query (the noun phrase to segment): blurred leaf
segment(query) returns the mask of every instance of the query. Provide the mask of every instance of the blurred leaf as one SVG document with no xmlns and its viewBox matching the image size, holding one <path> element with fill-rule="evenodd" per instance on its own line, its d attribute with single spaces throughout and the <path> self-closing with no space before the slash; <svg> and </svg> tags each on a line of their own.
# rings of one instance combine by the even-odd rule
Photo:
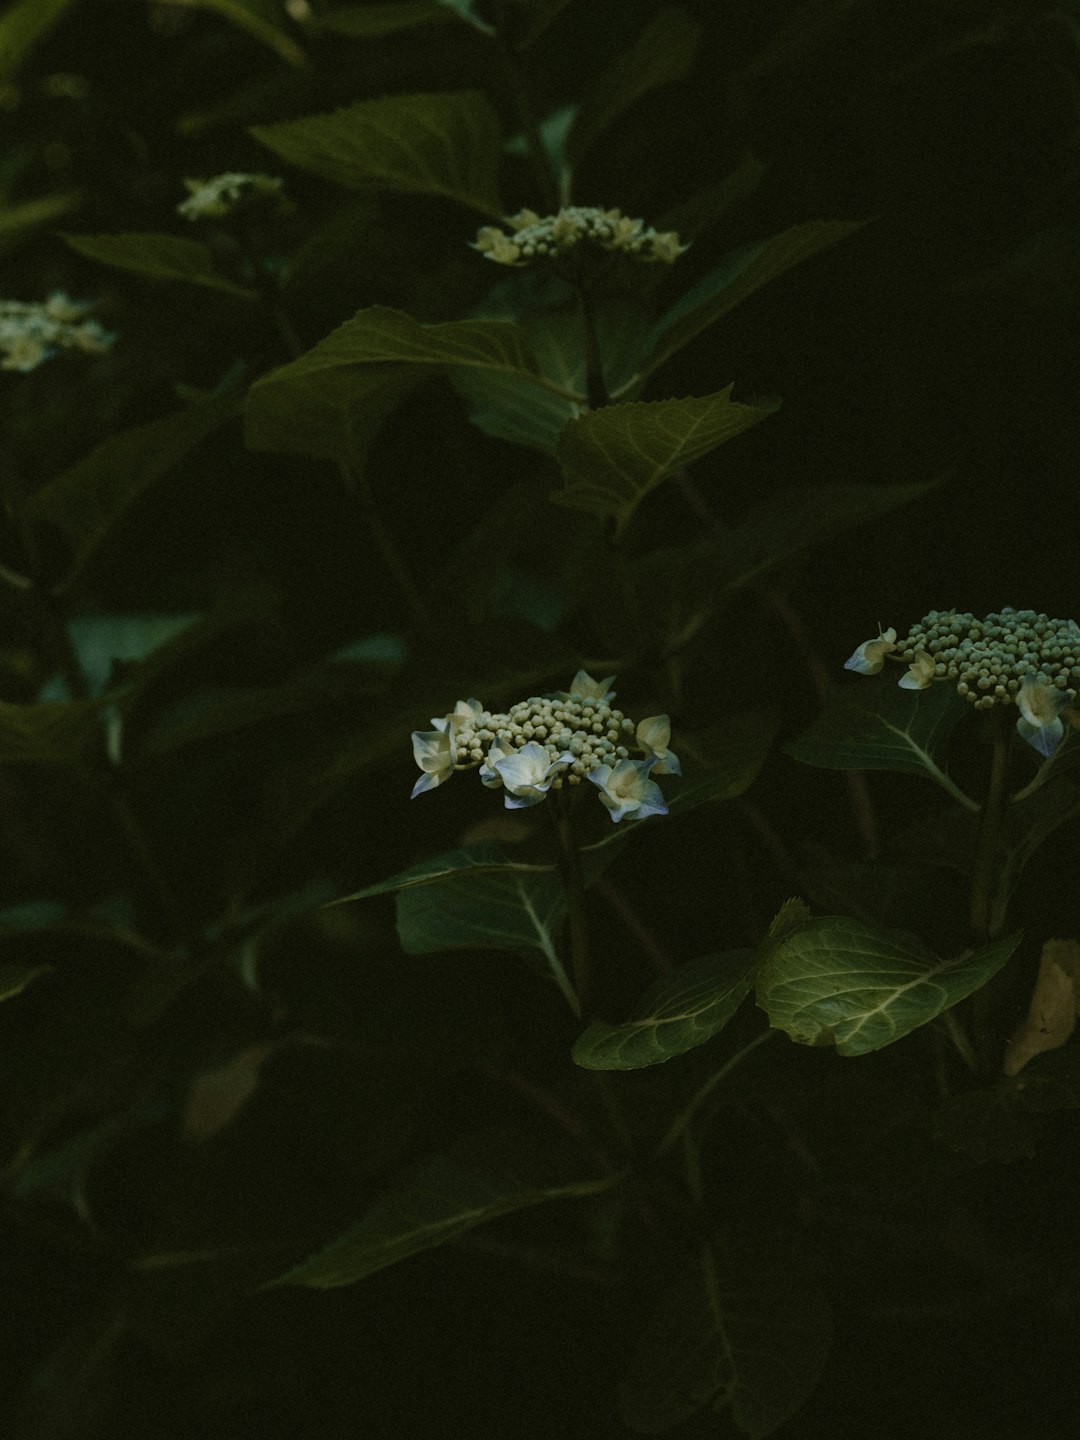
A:
<svg viewBox="0 0 1080 1440">
<path fill-rule="evenodd" d="M 791 268 L 860 229 L 865 222 L 814 221 L 794 226 L 779 234 L 727 257 L 698 281 L 657 323 L 650 338 L 651 358 L 648 365 L 649 374 L 704 330 L 755 292 Z"/>
<path fill-rule="evenodd" d="M 756 1241 L 743 1235 L 720 1238 L 702 1248 L 698 1262 L 669 1290 L 645 1328 L 618 1396 L 624 1422 L 637 1433 L 660 1434 L 687 1419 L 708 1404 L 718 1412 L 730 1405 L 736 1428 L 753 1440 L 773 1434 L 802 1405 L 816 1385 L 831 1345 L 831 1317 L 827 1300 L 799 1255 L 777 1235 Z"/>
<path fill-rule="evenodd" d="M 403 889 L 397 899 L 397 930 L 402 947 L 406 954 L 421 954 L 450 949 L 540 950 L 550 962 L 557 959 L 557 937 L 567 904 L 558 875 L 502 869 L 498 871 L 475 870 L 456 873 L 431 883 Z"/>
<path fill-rule="evenodd" d="M 400 1179 L 395 1187 L 371 1207 L 361 1221 L 318 1253 L 278 1278 L 272 1285 L 298 1285 L 319 1288 L 331 1288 L 351 1284 L 415 1254 L 455 1240 L 463 1234 L 498 1217 L 531 1206 L 557 1200 L 583 1198 L 608 1191 L 623 1178 L 622 1173 L 581 1180 L 547 1179 L 545 1184 L 496 1163 L 470 1162 L 452 1155 L 437 1155 L 422 1161 Z"/>
<path fill-rule="evenodd" d="M 701 958 L 678 967 L 655 984 L 634 1007 L 634 1017 L 618 1025 L 595 1020 L 573 1045 L 572 1058 L 581 1067 L 596 1070 L 632 1070 L 666 1061 L 706 1043 L 728 1023 L 749 991 L 755 956 L 754 950 L 736 950 Z"/>
<path fill-rule="evenodd" d="M 289 64 L 300 66 L 306 64 L 306 55 L 283 27 L 284 7 L 278 0 L 165 0 L 165 3 L 191 5 L 212 11 L 272 49 Z"/>
<path fill-rule="evenodd" d="M 61 234 L 64 241 L 76 252 L 96 261 L 155 280 L 178 281 L 194 284 L 249 300 L 259 299 L 257 291 L 234 283 L 217 271 L 210 249 L 203 242 L 189 238 L 149 232 L 124 233 L 96 235 Z"/>
<path fill-rule="evenodd" d="M 522 28 L 515 37 L 515 47 L 520 50 L 526 49 L 538 39 L 548 27 L 569 4 L 571 0 L 514 0 L 516 8 L 525 12 L 525 17 L 521 23 Z M 455 3 L 455 0 L 444 0 L 444 3 Z"/>
<path fill-rule="evenodd" d="M 454 13 L 440 0 L 392 0 L 392 3 L 343 6 L 318 15 L 317 21 L 319 29 L 358 39 L 370 39 L 431 23 L 455 20 Z"/>
<path fill-rule="evenodd" d="M 244 401 L 244 439 L 251 450 L 314 456 L 357 470 L 363 469 L 371 445 L 389 415 L 424 376 L 419 366 L 374 365 L 362 370 L 345 364 L 335 369 L 314 360 L 318 347 L 300 360 L 261 377 L 249 388 Z"/>
<path fill-rule="evenodd" d="M 697 236 L 723 219 L 731 208 L 750 195 L 758 188 L 768 171 L 768 166 L 753 151 L 747 151 L 732 170 L 721 180 L 712 182 L 699 191 L 666 210 L 656 224 L 656 228 L 662 230 L 675 229 L 683 238 Z"/>
<path fill-rule="evenodd" d="M 169 473 L 206 438 L 236 415 L 236 403 L 230 400 L 209 399 L 111 437 L 31 496 L 23 508 L 23 517 L 35 523 L 50 522 L 68 538 L 73 550 L 71 568 L 60 588 L 67 590 L 109 533 L 116 520 L 152 486 Z"/>
<path fill-rule="evenodd" d="M 52 966 L 42 965 L 0 963 L 0 1001 L 8 1000 L 18 995 L 35 979 L 42 975 L 51 973 Z"/>
<path fill-rule="evenodd" d="M 441 855 L 412 867 L 386 880 L 378 882 L 359 891 L 332 901 L 332 906 L 423 886 L 454 876 L 470 873 L 517 871 L 524 872 L 542 872 L 553 867 L 526 866 L 514 865 L 506 861 L 506 852 L 500 843 L 488 840 L 476 843 Z"/>
<path fill-rule="evenodd" d="M 393 191 L 444 197 L 494 218 L 502 217 L 496 177 L 502 138 L 497 114 L 481 92 L 467 91 L 394 96 L 361 102 L 329 114 L 252 127 L 250 134 L 285 160 L 339 184 L 351 187 L 376 186 Z"/>
<path fill-rule="evenodd" d="M 107 689 L 115 662 L 139 663 L 196 625 L 201 618 L 196 612 L 177 615 L 154 614 L 128 615 L 85 613 L 72 616 L 67 627 L 73 649 L 91 696 L 97 699 Z"/>
<path fill-rule="evenodd" d="M 839 1055 L 855 1056 L 883 1048 L 928 1022 L 985 984 L 1008 959 L 1022 939 L 1019 933 L 943 960 L 933 954 L 915 937 L 841 916 L 811 919 L 767 948 L 756 981 L 757 1000 L 774 1028 L 782 1029 L 796 1042 L 811 1045 L 834 1044 Z"/>
<path fill-rule="evenodd" d="M 745 404 L 731 400 L 733 384 L 710 396 L 612 405 L 590 412 L 567 424 L 559 438 L 557 452 L 566 487 L 550 497 L 558 504 L 616 520 L 618 532 L 624 529 L 643 498 L 666 478 L 776 411 L 779 403 Z"/>
<path fill-rule="evenodd" d="M 0 701 L 0 763 L 66 765 L 77 763 L 98 739 L 100 706 L 94 701 L 21 705 Z"/>
<path fill-rule="evenodd" d="M 822 712 L 808 730 L 784 747 L 788 754 L 805 763 L 824 768 L 864 770 L 881 769 L 928 776 L 969 809 L 975 804 L 960 793 L 943 768 L 943 753 L 952 732 L 969 707 L 950 684 L 935 685 L 922 692 L 903 689 L 878 677 L 854 677 L 850 684 L 830 689 Z"/>
<path fill-rule="evenodd" d="M 681 6 L 664 6 L 643 29 L 634 43 L 616 58 L 588 90 L 568 136 L 567 154 L 572 166 L 576 167 L 587 152 L 594 147 L 618 116 L 651 90 L 674 83 L 685 75 L 693 64 L 700 36 L 700 26 Z"/>
<path fill-rule="evenodd" d="M 13 247 L 39 226 L 55 220 L 78 206 L 84 197 L 77 191 L 62 191 L 12 205 L 0 204 L 0 254 Z"/>
<path fill-rule="evenodd" d="M 73 5 L 76 0 L 14 0 L 0 17 L 0 83 L 15 79 L 23 63 L 32 51 Z"/>
</svg>

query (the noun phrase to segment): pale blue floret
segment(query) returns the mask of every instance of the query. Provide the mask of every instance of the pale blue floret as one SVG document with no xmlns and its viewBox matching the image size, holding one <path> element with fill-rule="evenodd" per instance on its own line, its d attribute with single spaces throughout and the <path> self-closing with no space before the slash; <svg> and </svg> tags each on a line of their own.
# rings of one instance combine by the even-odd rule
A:
<svg viewBox="0 0 1080 1440">
<path fill-rule="evenodd" d="M 601 765 L 590 770 L 586 778 L 600 788 L 600 800 L 609 809 L 613 823 L 627 817 L 640 819 L 652 815 L 668 814 L 668 809 L 659 786 L 649 778 L 649 773 L 657 762 L 651 758 L 644 761 L 621 760 L 615 766 Z"/>
<path fill-rule="evenodd" d="M 423 773 L 413 786 L 410 799 L 447 781 L 455 771 L 456 755 L 451 728 L 429 732 L 412 732 L 413 757 Z"/>
<path fill-rule="evenodd" d="M 552 761 L 545 747 L 534 741 L 530 741 L 513 753 L 501 755 L 492 762 L 491 768 L 497 771 L 507 792 L 504 798 L 505 808 L 522 808 L 536 804 L 544 799 L 554 778 L 575 759 L 568 751 Z"/>
<path fill-rule="evenodd" d="M 647 758 L 655 761 L 654 773 L 681 775 L 681 764 L 678 758 L 668 747 L 670 736 L 670 721 L 668 715 L 659 715 L 642 720 L 637 727 L 635 737 L 637 745 L 645 752 Z"/>
<path fill-rule="evenodd" d="M 890 627 L 875 638 L 862 643 L 845 663 L 844 668 L 862 674 L 871 675 L 880 673 L 884 665 L 885 656 L 897 648 L 896 640 L 897 634 L 895 628 Z"/>
<path fill-rule="evenodd" d="M 1052 756 L 1063 738 L 1064 730 L 1061 713 L 1069 704 L 1069 696 L 1063 691 L 1043 682 L 1033 673 L 1028 673 L 1017 696 L 1017 703 L 1021 713 L 1016 726 L 1018 735 L 1047 759 Z"/>
</svg>

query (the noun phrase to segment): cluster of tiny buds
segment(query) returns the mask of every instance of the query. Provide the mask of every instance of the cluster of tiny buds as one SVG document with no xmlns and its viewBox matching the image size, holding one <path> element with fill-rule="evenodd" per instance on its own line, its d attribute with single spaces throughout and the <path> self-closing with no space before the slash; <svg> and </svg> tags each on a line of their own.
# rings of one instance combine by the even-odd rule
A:
<svg viewBox="0 0 1080 1440">
<path fill-rule="evenodd" d="M 505 741 L 516 750 L 534 740 L 543 746 L 553 762 L 567 752 L 574 757 L 563 774 L 554 776 L 550 788 L 560 790 L 564 784 L 579 784 L 589 771 L 603 764 L 611 765 L 629 758 L 630 751 L 624 741 L 633 741 L 634 721 L 604 702 L 538 697 L 531 697 L 512 706 L 506 714 L 483 711 L 474 717 L 466 717 L 455 723 L 458 770 L 473 768 L 485 759 L 489 748 L 496 739 Z"/>
<path fill-rule="evenodd" d="M 115 342 L 115 335 L 105 330 L 95 321 L 84 319 L 91 305 L 71 300 L 64 292 L 55 292 L 44 302 L 0 301 L 0 369 L 29 372 L 61 349 L 77 350 L 89 354 L 101 354 Z"/>
<path fill-rule="evenodd" d="M 177 207 L 178 214 L 191 221 L 225 217 L 242 203 L 256 197 L 272 198 L 282 202 L 283 179 L 262 174 L 254 174 L 229 172 L 204 180 L 185 179 L 184 184 L 190 196 Z"/>
<path fill-rule="evenodd" d="M 494 226 L 481 227 L 472 246 L 495 263 L 517 267 L 556 257 L 585 240 L 606 251 L 618 251 L 645 262 L 671 263 L 689 247 L 681 244 L 677 232 L 658 232 L 640 219 L 623 216 L 621 210 L 571 206 L 562 208 L 556 215 L 543 217 L 526 208 L 505 220 L 509 233 Z"/>
</svg>

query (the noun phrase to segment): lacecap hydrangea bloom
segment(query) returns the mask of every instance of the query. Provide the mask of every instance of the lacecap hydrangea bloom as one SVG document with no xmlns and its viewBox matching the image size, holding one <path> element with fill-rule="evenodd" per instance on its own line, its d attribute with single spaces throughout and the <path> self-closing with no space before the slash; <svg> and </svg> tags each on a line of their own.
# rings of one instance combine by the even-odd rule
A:
<svg viewBox="0 0 1080 1440">
<path fill-rule="evenodd" d="M 519 268 L 546 259 L 554 259 L 583 241 L 606 251 L 623 253 L 641 261 L 671 263 L 689 247 L 680 243 L 677 232 L 658 232 L 640 219 L 623 216 L 621 210 L 571 206 L 562 208 L 556 215 L 542 217 L 527 208 L 505 219 L 508 231 L 492 226 L 481 227 L 472 246 L 494 262 Z"/>
<path fill-rule="evenodd" d="M 668 813 L 664 797 L 653 775 L 681 774 L 679 759 L 669 748 L 670 724 L 667 716 L 652 716 L 638 724 L 612 705 L 611 677 L 599 681 L 580 670 L 568 690 L 520 701 L 505 712 L 490 712 L 476 699 L 459 700 L 450 714 L 432 719 L 432 731 L 412 733 L 414 757 L 422 773 L 411 791 L 414 797 L 445 782 L 458 770 L 478 769 L 481 782 L 489 788 L 503 790 L 506 809 L 525 808 L 542 802 L 550 791 L 588 781 L 594 784 L 613 821 Z"/>
<path fill-rule="evenodd" d="M 888 659 L 906 664 L 907 670 L 898 682 L 902 688 L 922 690 L 939 681 L 951 682 L 972 707 L 983 710 L 1015 704 L 1020 713 L 1015 727 L 1022 738 L 1046 758 L 1054 753 L 1064 734 L 1062 714 L 1070 709 L 1080 689 L 1080 628 L 1075 621 L 1052 619 L 1043 613 L 1007 608 L 978 619 L 968 612 L 932 611 L 912 626 L 906 638 L 898 641 L 896 628 L 880 629 L 878 636 L 859 645 L 844 667 L 862 674 L 879 674 Z"/>
<path fill-rule="evenodd" d="M 242 203 L 256 197 L 282 199 L 283 179 L 262 174 L 228 172 L 203 180 L 186 179 L 184 183 L 189 193 L 188 198 L 177 206 L 178 213 L 186 219 L 193 221 L 227 216 Z"/>
<path fill-rule="evenodd" d="M 105 330 L 95 321 L 84 318 L 91 308 L 91 304 L 72 301 L 64 292 L 54 292 L 44 303 L 0 300 L 0 369 L 29 372 L 62 349 L 76 350 L 89 354 L 103 354 L 115 341 L 116 335 Z"/>
</svg>

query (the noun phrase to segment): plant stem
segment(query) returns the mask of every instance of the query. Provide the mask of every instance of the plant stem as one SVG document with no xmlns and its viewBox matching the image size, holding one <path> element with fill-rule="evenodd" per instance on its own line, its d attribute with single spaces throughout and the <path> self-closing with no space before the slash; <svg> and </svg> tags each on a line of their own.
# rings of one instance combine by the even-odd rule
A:
<svg viewBox="0 0 1080 1440">
<path fill-rule="evenodd" d="M 970 915 L 972 929 L 980 940 L 995 939 L 1003 927 L 1002 907 L 996 904 L 1000 873 L 998 855 L 1007 771 L 1007 741 L 1002 729 L 998 707 L 993 707 L 989 714 L 992 731 L 992 747 L 990 773 L 987 790 L 981 807 L 975 852 L 975 871 L 971 894 Z"/>
<path fill-rule="evenodd" d="M 570 970 L 579 1006 L 586 1011 L 590 977 L 589 937 L 584 884 L 580 855 L 574 836 L 571 808 L 571 796 L 559 794 L 560 803 L 555 810 L 558 841 L 559 868 L 567 903 L 570 952 Z"/>
<path fill-rule="evenodd" d="M 611 403 L 604 378 L 601 352 L 596 331 L 595 318 L 589 298 L 587 283 L 579 277 L 575 277 L 573 284 L 577 296 L 582 323 L 586 361 L 586 394 L 589 407 L 593 410 L 601 409 Z"/>
<path fill-rule="evenodd" d="M 654 1156 L 658 1157 L 667 1151 L 685 1134 L 701 1107 L 715 1088 L 757 1048 L 764 1043 L 776 1037 L 781 1032 L 767 1028 L 745 1045 L 705 1081 L 669 1127 L 664 1136 L 655 1149 Z"/>
</svg>

